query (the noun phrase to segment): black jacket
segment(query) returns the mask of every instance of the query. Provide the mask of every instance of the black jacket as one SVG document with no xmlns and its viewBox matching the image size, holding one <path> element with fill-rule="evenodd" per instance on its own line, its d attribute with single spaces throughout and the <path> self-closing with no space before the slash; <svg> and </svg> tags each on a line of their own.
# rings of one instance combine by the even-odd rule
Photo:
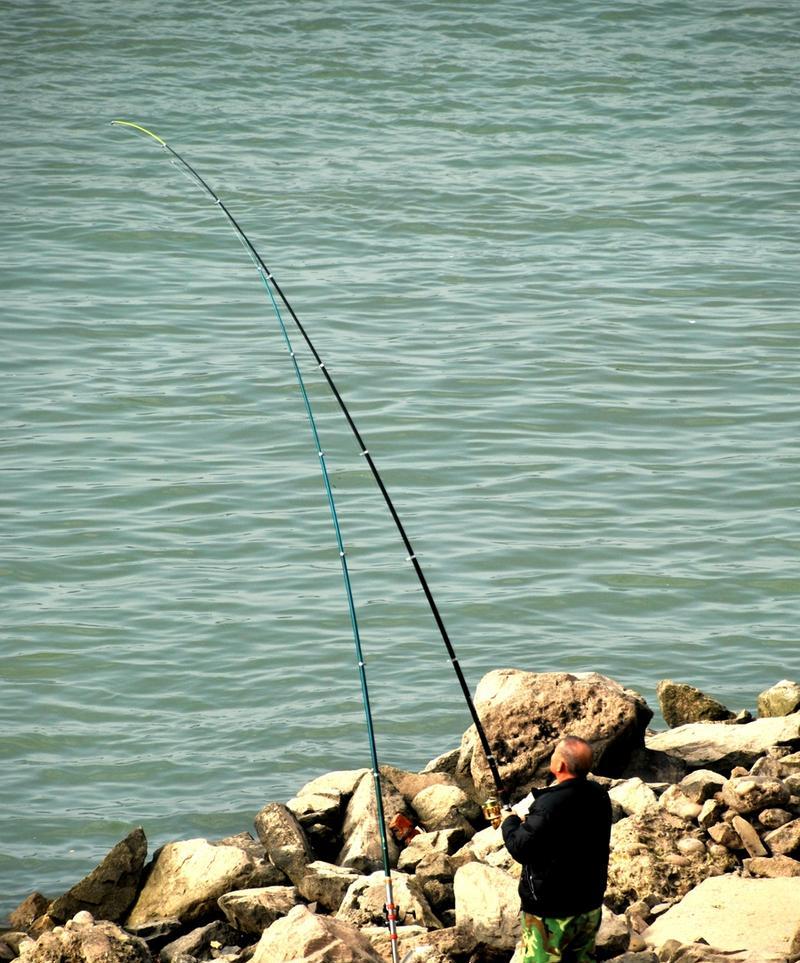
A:
<svg viewBox="0 0 800 963">
<path fill-rule="evenodd" d="M 579 777 L 563 781 L 537 793 L 535 801 L 523 822 L 515 814 L 506 818 L 501 827 L 506 848 L 515 860 L 523 865 L 519 889 L 523 910 L 536 916 L 557 917 L 574 916 L 600 907 L 606 889 L 611 822 L 611 805 L 607 792 L 597 783 Z"/>
</svg>

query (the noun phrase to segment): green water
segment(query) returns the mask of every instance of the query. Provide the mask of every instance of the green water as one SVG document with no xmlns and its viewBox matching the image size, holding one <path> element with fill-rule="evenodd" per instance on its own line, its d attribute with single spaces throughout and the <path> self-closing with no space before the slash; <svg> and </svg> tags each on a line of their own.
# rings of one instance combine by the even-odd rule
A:
<svg viewBox="0 0 800 963">
<path fill-rule="evenodd" d="M 795 4 L 632 2 L 284 3 L 4 2 L 0 48 L 2 115 L 2 640 L 3 779 L 0 800 L 0 914 L 35 887 L 55 896 L 78 879 L 131 825 L 143 824 L 151 843 L 250 829 L 254 812 L 323 770 L 367 764 L 367 748 L 340 570 L 317 463 L 291 368 L 258 276 L 217 210 L 147 141 L 108 125 L 117 116 L 154 128 L 199 169 L 241 221 L 307 325 L 347 400 L 403 516 L 471 685 L 493 667 L 604 672 L 654 699 L 660 677 L 692 681 L 739 710 L 779 678 L 800 676 L 798 640 L 798 186 L 800 25 Z M 381 759 L 411 769 L 456 744 L 469 719 L 429 613 L 372 480 L 321 378 L 298 344 L 337 496 L 362 627 Z"/>
</svg>

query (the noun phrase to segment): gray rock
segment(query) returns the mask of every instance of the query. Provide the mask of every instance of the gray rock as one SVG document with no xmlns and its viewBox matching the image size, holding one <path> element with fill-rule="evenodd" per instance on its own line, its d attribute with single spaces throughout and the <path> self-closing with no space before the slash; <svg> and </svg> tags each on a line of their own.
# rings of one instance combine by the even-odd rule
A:
<svg viewBox="0 0 800 963">
<path fill-rule="evenodd" d="M 500 869 L 475 862 L 466 864 L 457 870 L 454 881 L 455 903 L 457 927 L 472 933 L 475 939 L 495 948 L 510 951 L 515 947 L 519 934 L 519 900 L 517 892 L 518 881 Z"/>
<path fill-rule="evenodd" d="M 764 842 L 773 855 L 790 855 L 800 850 L 800 817 L 765 835 Z"/>
<path fill-rule="evenodd" d="M 668 680 L 663 680 L 657 684 L 657 694 L 663 717 L 668 726 L 672 728 L 689 723 L 708 721 L 721 721 L 733 718 L 734 714 L 719 702 L 693 686 Z"/>
<path fill-rule="evenodd" d="M 248 889 L 229 892 L 219 898 L 218 905 L 231 925 L 243 933 L 254 935 L 259 935 L 277 919 L 288 914 L 291 909 L 300 902 L 297 888 L 293 886 L 274 886 L 270 887 Z"/>
<path fill-rule="evenodd" d="M 637 776 L 623 781 L 609 790 L 609 796 L 612 802 L 618 804 L 626 815 L 638 814 L 658 805 L 658 797 L 650 787 Z"/>
<path fill-rule="evenodd" d="M 771 717 L 786 716 L 798 711 L 800 707 L 800 683 L 788 680 L 782 680 L 772 687 L 759 694 L 757 701 L 758 712 L 760 717 Z"/>
<path fill-rule="evenodd" d="M 303 877 L 306 865 L 314 859 L 306 836 L 296 817 L 287 807 L 274 801 L 262 808 L 255 818 L 255 828 L 271 863 L 280 869 L 296 885 Z"/>
<path fill-rule="evenodd" d="M 298 885 L 298 890 L 301 896 L 309 903 L 315 902 L 324 910 L 334 914 L 339 908 L 349 887 L 359 878 L 359 874 L 352 870 L 322 861 L 314 861 L 306 866 L 306 873 Z"/>
<path fill-rule="evenodd" d="M 122 921 L 131 908 L 136 898 L 147 853 L 147 842 L 143 829 L 139 826 L 116 844 L 92 872 L 51 904 L 48 911 L 51 917 L 62 922 L 85 910 L 93 914 L 96 918 L 118 922 Z"/>
<path fill-rule="evenodd" d="M 766 776 L 747 776 L 732 778 L 725 783 L 722 790 L 722 798 L 726 805 L 731 809 L 740 814 L 751 813 L 762 809 L 780 807 L 789 801 L 790 793 L 781 780 Z"/>
</svg>

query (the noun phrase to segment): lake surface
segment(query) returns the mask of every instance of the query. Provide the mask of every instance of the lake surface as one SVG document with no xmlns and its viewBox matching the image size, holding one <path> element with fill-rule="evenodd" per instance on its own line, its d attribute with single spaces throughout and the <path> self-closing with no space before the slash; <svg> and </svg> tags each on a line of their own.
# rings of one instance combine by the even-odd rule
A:
<svg viewBox="0 0 800 963">
<path fill-rule="evenodd" d="M 151 140 L 108 124 L 119 117 L 153 128 L 200 171 L 245 228 L 303 320 L 353 413 L 413 540 L 472 688 L 489 669 L 600 671 L 643 693 L 653 707 L 659 678 L 693 682 L 738 711 L 779 678 L 800 676 L 798 481 L 800 26 L 796 3 L 685 2 L 304 2 L 4 2 L 0 50 L 2 86 L 2 549 L 0 917 L 35 887 L 54 897 L 78 880 L 134 825 L 144 825 L 150 843 L 250 830 L 255 812 L 327 769 L 368 766 L 367 744 L 341 572 L 316 454 L 286 350 L 259 276 L 220 213 Z M 331 471 L 359 616 L 381 760 L 412 770 L 457 744 L 470 719 L 423 596 L 364 461 L 308 352 L 292 331 Z"/>
</svg>

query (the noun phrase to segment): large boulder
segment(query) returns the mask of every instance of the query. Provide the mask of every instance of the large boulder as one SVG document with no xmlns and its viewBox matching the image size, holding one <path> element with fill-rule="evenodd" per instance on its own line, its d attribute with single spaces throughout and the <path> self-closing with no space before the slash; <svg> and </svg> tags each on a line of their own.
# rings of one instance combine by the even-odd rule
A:
<svg viewBox="0 0 800 963">
<path fill-rule="evenodd" d="M 95 922 L 90 913 L 82 910 L 64 926 L 43 934 L 37 941 L 27 940 L 20 944 L 20 963 L 152 963 L 152 957 L 145 941 L 127 933 L 114 923 L 109 921 Z"/>
<path fill-rule="evenodd" d="M 793 855 L 800 854 L 800 817 L 770 832 L 764 836 L 764 841 L 773 855 Z"/>
<path fill-rule="evenodd" d="M 294 814 L 302 828 L 316 856 L 324 860 L 333 860 L 342 846 L 341 827 L 345 808 L 356 786 L 367 770 L 358 770 L 333 772 L 318 778 L 307 784 L 287 804 L 287 808 Z"/>
<path fill-rule="evenodd" d="M 609 790 L 609 796 L 613 803 L 617 803 L 626 815 L 640 814 L 658 805 L 658 798 L 652 788 L 636 776 L 623 781 Z"/>
<path fill-rule="evenodd" d="M 314 858 L 306 836 L 299 822 L 291 810 L 278 802 L 266 804 L 255 818 L 255 828 L 271 863 L 277 867 L 296 885 L 302 878 L 307 865 Z"/>
<path fill-rule="evenodd" d="M 479 805 L 469 798 L 463 790 L 453 785 L 431 785 L 419 791 L 413 798 L 412 806 L 425 830 L 431 832 L 442 830 L 460 830 L 465 840 L 474 835 L 475 829 L 473 824 L 479 820 L 481 814 Z"/>
<path fill-rule="evenodd" d="M 709 852 L 692 834 L 692 825 L 685 820 L 658 807 L 621 820 L 612 827 L 608 886 L 605 903 L 615 911 L 620 913 L 630 904 L 640 899 L 657 902 L 667 902 L 683 896 L 706 877 L 723 873 L 732 869 L 736 863 L 734 857 L 725 851 L 718 854 Z M 685 840 L 693 840 L 689 845 Z"/>
<path fill-rule="evenodd" d="M 788 956 L 792 950 L 792 942 L 800 927 L 800 877 L 781 879 L 747 879 L 732 874 L 705 879 L 678 903 L 657 919 L 642 935 L 649 945 L 659 947 L 670 939 L 685 943 L 705 942 L 722 951 L 746 950 L 762 954 L 755 959 L 765 959 L 769 956 Z"/>
<path fill-rule="evenodd" d="M 143 829 L 139 827 L 130 832 L 125 838 L 115 845 L 95 869 L 67 892 L 52 902 L 47 913 L 54 919 L 62 922 L 85 910 L 93 914 L 95 918 L 118 922 L 122 921 L 132 906 L 136 898 L 147 853 L 147 841 Z"/>
<path fill-rule="evenodd" d="M 175 918 L 184 923 L 190 923 L 217 909 L 217 899 L 225 893 L 248 886 L 255 869 L 254 859 L 238 847 L 213 845 L 204 839 L 194 839 L 167 844 L 157 852 L 143 888 L 127 919 L 126 927 L 136 929 L 166 919 Z"/>
<path fill-rule="evenodd" d="M 722 788 L 722 801 L 731 809 L 738 813 L 753 813 L 763 809 L 779 808 L 790 801 L 790 793 L 781 780 L 772 777 L 747 775 L 734 777 L 725 782 Z"/>
<path fill-rule="evenodd" d="M 463 841 L 463 834 L 458 830 L 447 829 L 434 832 L 421 833 L 413 837 L 402 851 L 399 857 L 397 867 L 402 872 L 413 873 L 422 859 L 433 853 L 439 853 L 449 856 L 455 853 Z"/>
<path fill-rule="evenodd" d="M 343 825 L 344 844 L 336 860 L 339 864 L 366 874 L 378 870 L 383 864 L 381 842 L 377 821 L 377 812 L 373 776 L 368 773 L 361 778 L 348 804 Z M 401 794 L 389 780 L 382 780 L 382 800 L 385 819 L 387 826 L 398 813 L 414 822 L 414 817 Z M 400 850 L 396 840 L 387 830 L 390 865 L 396 865 Z"/>
<path fill-rule="evenodd" d="M 252 963 L 331 963 L 383 963 L 383 959 L 367 938 L 354 926 L 344 921 L 311 913 L 305 906 L 299 905 L 291 910 L 287 916 L 278 920 L 263 933 L 252 958 Z"/>
<path fill-rule="evenodd" d="M 248 934 L 259 935 L 277 919 L 287 914 L 300 900 L 297 888 L 292 886 L 273 886 L 233 891 L 225 894 L 219 898 L 218 903 L 226 918 L 237 930 Z"/>
<path fill-rule="evenodd" d="M 693 723 L 646 737 L 647 749 L 676 757 L 691 769 L 709 769 L 727 776 L 737 766 L 749 768 L 772 747 L 781 746 L 800 748 L 800 712 L 784 717 L 758 719 L 743 725 L 733 725 L 717 722 L 705 722 Z"/>
<path fill-rule="evenodd" d="M 477 940 L 502 950 L 512 950 L 519 936 L 519 908 L 518 881 L 499 868 L 471 861 L 457 869 L 454 880 L 456 923 L 457 927 L 471 932 Z"/>
<path fill-rule="evenodd" d="M 367 876 L 359 877 L 348 889 L 336 915 L 337 919 L 359 926 L 365 926 L 383 922 L 385 917 L 386 893 L 384 872 L 379 871 Z M 394 901 L 398 908 L 398 925 L 420 925 L 430 929 L 441 928 L 441 923 L 433 912 L 424 894 L 421 882 L 413 876 L 395 872 L 391 875 Z"/>
<path fill-rule="evenodd" d="M 359 877 L 358 873 L 352 870 L 322 861 L 314 861 L 306 866 L 306 873 L 298 885 L 298 890 L 303 899 L 310 903 L 316 903 L 325 911 L 335 913 L 341 904 L 348 889 Z"/>
<path fill-rule="evenodd" d="M 47 912 L 50 902 L 41 892 L 35 891 L 23 900 L 9 915 L 9 924 L 12 930 L 27 931 L 36 919 L 43 916 Z"/>
<path fill-rule="evenodd" d="M 475 705 L 496 758 L 503 782 L 512 792 L 546 780 L 551 755 L 558 741 L 567 733 L 590 741 L 595 752 L 595 772 L 615 775 L 623 770 L 635 748 L 642 746 L 646 725 L 653 713 L 640 695 L 599 674 L 535 673 L 512 669 L 490 671 L 480 682 L 475 693 Z M 470 777 L 476 786 L 491 790 L 494 786 L 474 725 L 463 735 L 457 773 Z"/>
<path fill-rule="evenodd" d="M 667 725 L 671 728 L 693 722 L 708 721 L 721 721 L 733 718 L 734 714 L 719 702 L 693 686 L 668 680 L 663 680 L 658 683 L 656 691 L 663 717 Z"/>
<path fill-rule="evenodd" d="M 800 710 L 800 683 L 788 680 L 782 680 L 772 687 L 759 694 L 757 700 L 758 714 L 762 717 L 773 717 L 790 715 Z"/>
</svg>

